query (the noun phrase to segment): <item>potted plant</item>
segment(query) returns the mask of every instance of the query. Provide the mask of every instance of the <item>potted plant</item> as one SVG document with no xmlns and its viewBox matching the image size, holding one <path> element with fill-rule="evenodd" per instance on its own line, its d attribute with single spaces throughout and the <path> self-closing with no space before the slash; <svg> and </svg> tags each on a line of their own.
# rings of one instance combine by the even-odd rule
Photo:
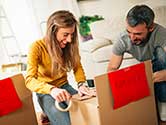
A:
<svg viewBox="0 0 166 125">
<path fill-rule="evenodd" d="M 96 15 L 92 16 L 86 16 L 82 15 L 79 19 L 79 31 L 83 41 L 87 41 L 93 38 L 92 37 L 90 30 L 89 24 L 96 21 L 102 20 L 105 19 L 101 16 Z"/>
</svg>

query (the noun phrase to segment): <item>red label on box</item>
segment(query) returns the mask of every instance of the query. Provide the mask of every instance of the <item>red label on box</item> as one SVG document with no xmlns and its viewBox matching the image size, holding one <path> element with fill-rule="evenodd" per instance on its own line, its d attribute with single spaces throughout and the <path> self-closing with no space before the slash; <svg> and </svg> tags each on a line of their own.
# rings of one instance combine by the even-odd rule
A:
<svg viewBox="0 0 166 125">
<path fill-rule="evenodd" d="M 117 71 L 108 73 L 108 77 L 110 82 L 110 86 L 112 93 L 114 101 L 114 103 L 113 108 L 116 109 L 125 105 L 131 102 L 136 101 L 150 95 L 150 91 L 148 85 L 147 79 L 146 76 L 145 67 L 144 63 L 140 63 L 140 64 L 135 65 L 125 68 L 118 70 Z"/>
<path fill-rule="evenodd" d="M 14 111 L 20 108 L 21 108 L 22 104 L 22 103 L 19 98 L 16 91 L 11 79 L 9 78 L 5 78 L 7 79 L 0 80 L 0 116 L 2 116 Z"/>
</svg>

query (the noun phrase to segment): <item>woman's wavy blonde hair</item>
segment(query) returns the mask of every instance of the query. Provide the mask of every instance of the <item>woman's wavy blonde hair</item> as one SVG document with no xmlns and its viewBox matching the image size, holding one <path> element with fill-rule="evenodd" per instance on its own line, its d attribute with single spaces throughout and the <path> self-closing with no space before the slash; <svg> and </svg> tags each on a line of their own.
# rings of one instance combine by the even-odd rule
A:
<svg viewBox="0 0 166 125">
<path fill-rule="evenodd" d="M 46 45 L 52 62 L 52 71 L 51 69 L 52 76 L 61 73 L 65 71 L 69 71 L 74 68 L 77 68 L 78 64 L 79 66 L 80 59 L 78 45 L 78 41 L 77 26 L 77 22 L 73 14 L 68 11 L 62 10 L 54 12 L 48 19 L 47 24 L 46 38 L 45 36 Z M 59 28 L 67 28 L 72 27 L 75 26 L 75 30 L 73 34 L 72 41 L 72 42 L 67 44 L 65 48 L 62 49 L 60 46 L 58 41 L 57 40 L 56 34 Z"/>
</svg>

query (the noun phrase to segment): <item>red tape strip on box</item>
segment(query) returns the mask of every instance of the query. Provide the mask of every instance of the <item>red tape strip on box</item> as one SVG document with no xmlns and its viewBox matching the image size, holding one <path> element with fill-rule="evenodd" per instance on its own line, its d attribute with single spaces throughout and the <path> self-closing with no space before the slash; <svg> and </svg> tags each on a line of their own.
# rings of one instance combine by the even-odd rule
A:
<svg viewBox="0 0 166 125">
<path fill-rule="evenodd" d="M 108 73 L 108 77 L 110 82 L 110 86 L 112 93 L 114 102 L 113 107 L 115 109 L 116 109 L 125 105 L 126 105 L 131 102 L 136 101 L 150 95 L 150 92 L 146 76 L 145 67 L 144 63 L 140 63 L 140 64 L 135 65 L 125 68 L 118 70 L 117 71 Z"/>
<path fill-rule="evenodd" d="M 21 108 L 22 104 L 22 103 L 19 98 L 16 91 L 12 81 L 10 78 L 5 78 L 7 79 L 0 80 L 0 116 L 2 116 L 14 111 L 15 111 L 20 108 Z"/>
</svg>

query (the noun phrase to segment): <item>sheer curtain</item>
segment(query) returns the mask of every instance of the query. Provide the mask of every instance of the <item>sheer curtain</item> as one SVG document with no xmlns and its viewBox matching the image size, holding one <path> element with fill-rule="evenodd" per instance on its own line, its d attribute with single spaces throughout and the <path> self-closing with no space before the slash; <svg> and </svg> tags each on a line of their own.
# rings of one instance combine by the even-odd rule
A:
<svg viewBox="0 0 166 125">
<path fill-rule="evenodd" d="M 2 7 L 1 10 L 3 10 L 3 14 L 6 16 L 3 19 L 3 23 L 5 24 L 2 30 L 1 35 L 5 33 L 6 34 L 5 37 L 8 36 L 10 37 L 6 38 L 2 37 L 1 44 L 3 44 L 4 49 L 3 49 L 6 56 L 2 58 L 4 64 L 5 63 L 15 63 L 22 62 L 22 55 L 26 55 L 31 41 L 32 41 L 35 39 L 39 38 L 40 35 L 38 27 L 37 27 L 35 18 L 32 12 L 32 10 L 30 6 L 28 5 L 26 0 L 13 0 L 15 1 L 7 0 L 2 0 L 1 7 Z M 6 32 L 7 29 L 10 32 Z"/>
</svg>

